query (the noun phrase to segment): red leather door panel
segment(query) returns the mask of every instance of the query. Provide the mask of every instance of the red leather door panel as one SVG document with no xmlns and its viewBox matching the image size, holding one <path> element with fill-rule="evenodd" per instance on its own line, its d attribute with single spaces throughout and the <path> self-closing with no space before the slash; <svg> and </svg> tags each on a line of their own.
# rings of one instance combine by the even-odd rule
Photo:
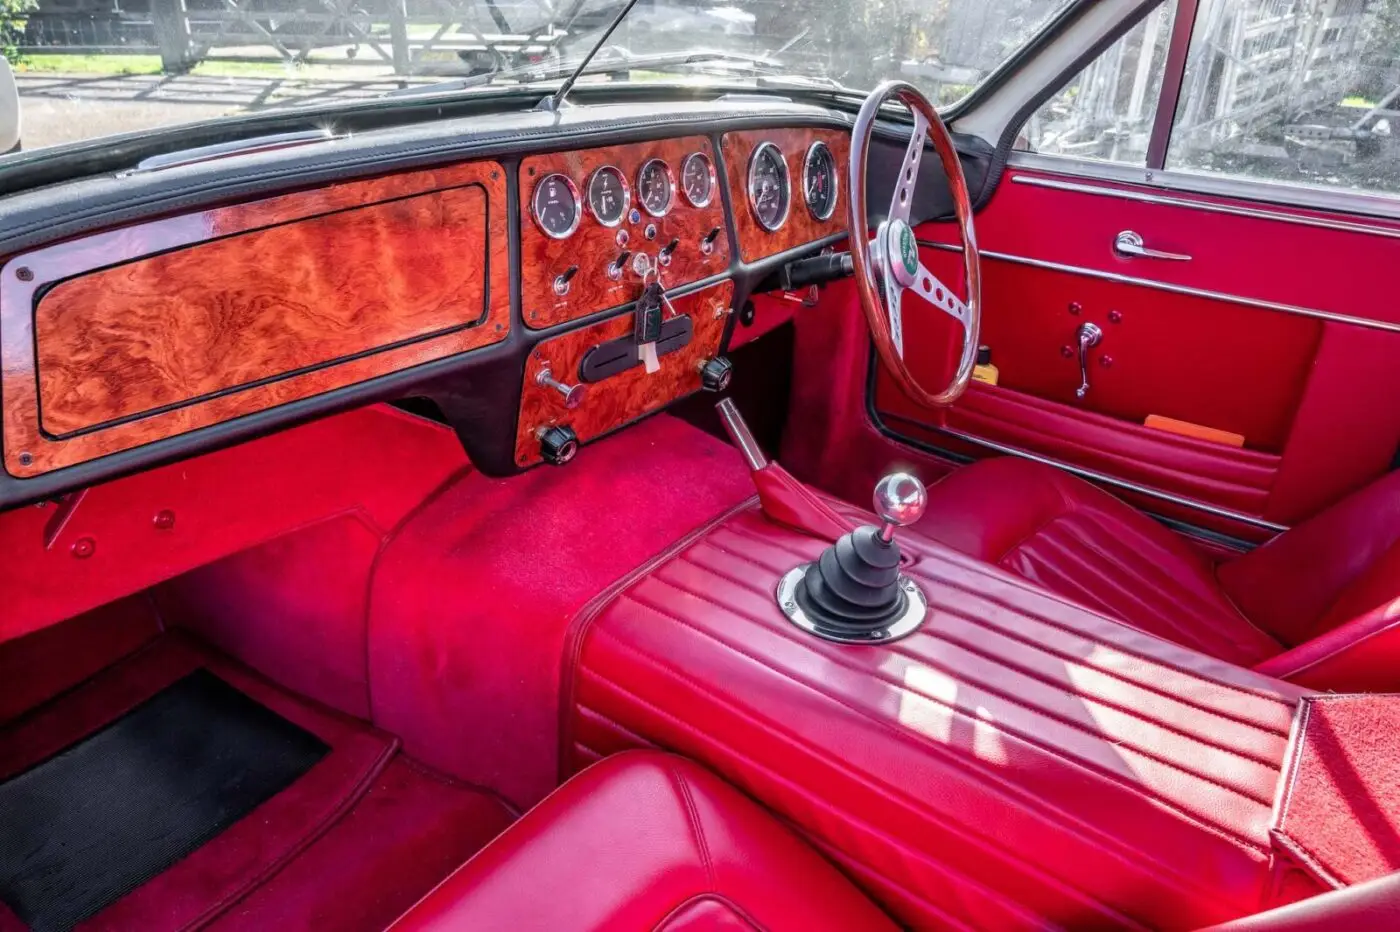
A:
<svg viewBox="0 0 1400 932">
<path fill-rule="evenodd" d="M 1385 298 L 1382 278 L 1370 273 L 1400 254 L 1400 224 L 1323 215 L 1013 169 L 976 220 L 983 257 L 983 336 L 1001 373 L 998 387 L 976 386 L 949 412 L 921 411 L 878 376 L 874 404 L 887 429 L 977 456 L 987 453 L 987 445 L 951 442 L 944 429 L 1005 449 L 1022 450 L 1214 509 L 1198 523 L 1254 537 L 1270 524 L 1291 525 L 1386 471 L 1400 439 L 1400 393 L 1393 392 L 1390 375 L 1400 363 L 1400 305 Z M 951 242 L 956 232 L 947 224 L 927 224 L 919 229 L 924 262 L 947 282 L 961 281 L 958 256 L 932 244 Z M 1180 436 L 1142 425 L 1153 414 L 1240 434 L 1245 448 Z M 1081 401 L 1074 396 L 1081 377 L 1074 347 L 1077 328 L 1088 321 L 1103 329 L 1102 342 L 1090 351 L 1089 392 Z M 1111 248 L 1117 233 L 1136 230 L 1150 247 L 1191 256 L 1190 261 L 1119 257 Z M 908 349 L 912 366 L 935 384 L 946 366 L 946 346 L 934 341 Z"/>
</svg>

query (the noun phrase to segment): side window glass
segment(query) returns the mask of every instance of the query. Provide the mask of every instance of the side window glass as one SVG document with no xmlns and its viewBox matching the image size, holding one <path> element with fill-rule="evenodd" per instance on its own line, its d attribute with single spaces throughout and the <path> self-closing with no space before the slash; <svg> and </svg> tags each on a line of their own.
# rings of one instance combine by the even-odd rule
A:
<svg viewBox="0 0 1400 932">
<path fill-rule="evenodd" d="M 1017 147 L 1045 154 L 1070 156 L 1144 166 L 1164 71 L 1175 3 L 1167 2 L 1156 8 L 1140 23 L 1124 35 L 1032 115 Z"/>
<path fill-rule="evenodd" d="M 1373 192 L 1400 193 L 1400 75 L 1400 0 L 1202 0 L 1198 12 L 1166 160 L 1166 168 Z"/>
</svg>

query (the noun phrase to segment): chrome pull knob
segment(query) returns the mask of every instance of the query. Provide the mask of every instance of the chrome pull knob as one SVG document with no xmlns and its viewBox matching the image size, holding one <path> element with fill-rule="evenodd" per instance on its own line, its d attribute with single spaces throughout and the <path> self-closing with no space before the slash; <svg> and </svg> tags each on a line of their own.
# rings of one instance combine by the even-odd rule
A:
<svg viewBox="0 0 1400 932">
<path fill-rule="evenodd" d="M 1082 324 L 1077 330 L 1078 352 L 1078 358 L 1081 376 L 1081 384 L 1076 391 L 1076 397 L 1081 400 L 1086 396 L 1090 388 L 1088 376 L 1088 350 L 1101 342 L 1103 334 L 1101 328 L 1093 323 L 1087 322 Z"/>
<path fill-rule="evenodd" d="M 896 528 L 911 525 L 921 519 L 927 504 L 927 490 L 917 477 L 905 472 L 896 472 L 883 477 L 875 487 L 873 501 L 875 513 L 881 520 L 880 540 L 888 544 L 892 540 Z"/>
<path fill-rule="evenodd" d="M 538 385 L 556 390 L 564 397 L 564 406 L 569 409 L 577 408 L 584 400 L 587 394 L 587 387 L 581 384 L 569 385 L 559 382 L 553 377 L 551 369 L 546 366 L 537 375 L 535 380 Z"/>
<path fill-rule="evenodd" d="M 1153 249 L 1146 247 L 1142 236 L 1134 231 L 1129 230 L 1118 233 L 1115 238 L 1113 248 L 1116 255 L 1125 258 L 1149 258 L 1176 261 L 1189 261 L 1193 258 L 1189 255 Z"/>
</svg>

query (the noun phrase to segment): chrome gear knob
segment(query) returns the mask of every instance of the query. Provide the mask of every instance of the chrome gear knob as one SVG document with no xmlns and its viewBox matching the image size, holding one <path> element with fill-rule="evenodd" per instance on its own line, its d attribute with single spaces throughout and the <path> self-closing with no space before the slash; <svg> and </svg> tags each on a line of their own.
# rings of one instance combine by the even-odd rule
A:
<svg viewBox="0 0 1400 932">
<path fill-rule="evenodd" d="M 921 519 L 927 504 L 927 492 L 923 483 L 915 476 L 906 472 L 896 472 L 885 476 L 876 484 L 873 499 L 875 513 L 882 521 L 880 539 L 888 543 L 893 537 L 895 528 L 911 525 Z"/>
</svg>

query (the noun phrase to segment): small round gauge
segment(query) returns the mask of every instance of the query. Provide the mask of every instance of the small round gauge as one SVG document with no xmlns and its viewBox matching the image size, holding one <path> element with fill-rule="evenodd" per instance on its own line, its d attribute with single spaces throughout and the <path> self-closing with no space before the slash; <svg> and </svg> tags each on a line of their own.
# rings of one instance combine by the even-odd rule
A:
<svg viewBox="0 0 1400 932">
<path fill-rule="evenodd" d="M 836 208 L 838 191 L 836 166 L 833 154 L 825 143 L 819 141 L 812 144 L 805 156 L 803 168 L 803 189 L 806 206 L 813 217 L 821 222 L 830 219 Z"/>
<path fill-rule="evenodd" d="M 712 202 L 715 183 L 715 174 L 713 164 L 704 152 L 694 152 L 686 157 L 682 164 L 681 183 L 682 191 L 690 205 L 701 208 L 706 207 Z"/>
<path fill-rule="evenodd" d="M 569 237 L 579 226 L 581 211 L 577 188 L 566 175 L 555 173 L 542 178 L 534 188 L 531 201 L 533 218 L 542 231 L 552 238 L 561 239 Z"/>
<path fill-rule="evenodd" d="M 638 173 L 637 184 L 641 205 L 651 216 L 660 217 L 668 213 L 673 199 L 675 184 L 674 177 L 670 168 L 663 159 L 651 159 L 643 164 Z"/>
<path fill-rule="evenodd" d="M 616 227 L 621 223 L 630 204 L 630 189 L 621 171 L 615 167 L 608 165 L 601 167 L 594 171 L 587 185 L 587 200 L 588 208 L 599 223 L 606 227 Z"/>
<path fill-rule="evenodd" d="M 791 193 L 788 169 L 782 152 L 772 142 L 764 142 L 755 149 L 749 160 L 747 189 L 751 208 L 760 225 L 770 232 L 778 230 L 786 221 L 790 207 Z"/>
</svg>

